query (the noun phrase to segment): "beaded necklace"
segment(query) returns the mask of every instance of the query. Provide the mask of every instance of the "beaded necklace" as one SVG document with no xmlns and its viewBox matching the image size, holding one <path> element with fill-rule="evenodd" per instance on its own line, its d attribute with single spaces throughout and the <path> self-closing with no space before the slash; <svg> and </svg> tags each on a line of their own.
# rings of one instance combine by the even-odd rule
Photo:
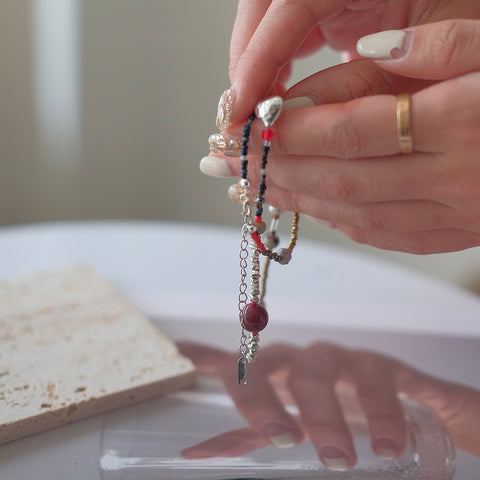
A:
<svg viewBox="0 0 480 480">
<path fill-rule="evenodd" d="M 271 143 L 274 133 L 271 127 L 281 113 L 283 102 L 281 97 L 276 96 L 268 99 L 258 104 L 254 113 L 250 115 L 244 127 L 241 154 L 241 177 L 240 181 L 243 223 L 242 230 L 242 238 L 240 246 L 240 281 L 238 302 L 239 318 L 241 328 L 240 351 L 241 356 L 238 361 L 238 382 L 244 386 L 247 382 L 247 366 L 254 361 L 258 352 L 259 332 L 265 328 L 268 322 L 268 313 L 264 304 L 267 276 L 271 260 L 283 265 L 288 264 L 297 241 L 298 231 L 299 214 L 294 212 L 289 245 L 278 252 L 272 251 L 279 245 L 279 238 L 277 233 L 280 215 L 284 212 L 272 206 L 268 207 L 273 217 L 268 232 L 263 219 L 264 195 L 267 188 L 266 182 L 267 164 Z M 260 173 L 260 182 L 257 195 L 255 215 L 253 217 L 250 202 L 250 183 L 248 179 L 248 147 L 251 125 L 256 116 L 263 121 L 265 128 L 262 132 L 263 146 Z M 250 265 L 250 294 L 247 293 L 248 287 L 247 278 Z M 265 260 L 262 273 L 260 265 L 260 256 L 264 256 Z M 266 237 L 265 243 L 262 239 L 262 234 Z"/>
</svg>

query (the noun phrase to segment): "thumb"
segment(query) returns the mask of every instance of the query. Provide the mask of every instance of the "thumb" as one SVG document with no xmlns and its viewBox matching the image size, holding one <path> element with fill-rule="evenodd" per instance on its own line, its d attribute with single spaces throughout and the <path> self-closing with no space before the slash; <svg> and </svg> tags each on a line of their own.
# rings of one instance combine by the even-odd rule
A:
<svg viewBox="0 0 480 480">
<path fill-rule="evenodd" d="M 375 62 L 384 70 L 404 76 L 429 80 L 439 80 L 448 79 L 480 69 L 480 21 L 472 20 L 449 20 L 405 29 L 385 31 L 363 37 L 357 42 L 357 50 L 360 55 L 379 60 Z"/>
</svg>

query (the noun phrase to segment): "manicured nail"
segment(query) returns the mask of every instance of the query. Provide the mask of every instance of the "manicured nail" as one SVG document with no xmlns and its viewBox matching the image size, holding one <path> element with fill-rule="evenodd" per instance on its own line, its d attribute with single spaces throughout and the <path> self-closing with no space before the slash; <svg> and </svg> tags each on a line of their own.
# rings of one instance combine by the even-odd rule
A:
<svg viewBox="0 0 480 480">
<path fill-rule="evenodd" d="M 273 423 L 268 423 L 261 426 L 260 429 L 265 436 L 268 437 L 271 443 L 278 448 L 289 448 L 297 444 L 295 436 L 292 430 L 288 426 L 281 423 L 271 422 Z"/>
<path fill-rule="evenodd" d="M 218 157 L 208 156 L 201 159 L 200 164 L 200 168 L 201 172 L 207 175 L 218 177 L 229 177 L 233 176 L 230 168 L 225 159 Z"/>
<path fill-rule="evenodd" d="M 376 455 L 382 458 L 388 459 L 392 459 L 397 458 L 398 454 L 397 455 L 398 448 L 395 442 L 387 438 L 381 438 L 375 441 L 373 448 Z"/>
<path fill-rule="evenodd" d="M 304 97 L 296 97 L 285 100 L 283 104 L 283 110 L 286 111 L 295 109 L 300 108 L 310 107 L 315 105 L 315 103 L 313 99 L 307 96 L 302 96 Z"/>
<path fill-rule="evenodd" d="M 223 130 L 227 128 L 230 124 L 230 119 L 233 111 L 235 100 L 235 91 L 233 86 L 221 94 L 218 106 L 217 112 L 216 125 L 219 130 Z"/>
<path fill-rule="evenodd" d="M 226 135 L 222 133 L 211 134 L 208 140 L 211 153 L 221 153 L 226 156 L 233 157 L 240 157 L 241 151 L 241 141 L 229 135 Z"/>
<path fill-rule="evenodd" d="M 357 43 L 357 52 L 361 55 L 365 57 L 377 59 L 387 59 L 400 58 L 406 54 L 406 40 L 407 32 L 403 30 L 389 30 L 365 36 L 359 39 Z"/>
<path fill-rule="evenodd" d="M 337 447 L 333 446 L 326 446 L 321 448 L 320 453 L 320 457 L 322 461 L 327 468 L 332 471 L 345 471 L 350 470 L 347 463 L 346 454 L 342 450 Z"/>
</svg>

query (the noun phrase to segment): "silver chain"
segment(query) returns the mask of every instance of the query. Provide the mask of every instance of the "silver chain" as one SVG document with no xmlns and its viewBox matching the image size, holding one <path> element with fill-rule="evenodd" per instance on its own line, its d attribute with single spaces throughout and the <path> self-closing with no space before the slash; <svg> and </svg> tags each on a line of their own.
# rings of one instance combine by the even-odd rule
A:
<svg viewBox="0 0 480 480">
<path fill-rule="evenodd" d="M 260 266 L 258 249 L 253 239 L 249 244 L 248 235 L 256 230 L 251 213 L 251 209 L 248 203 L 248 196 L 249 182 L 246 180 L 242 180 L 243 191 L 240 197 L 242 204 L 242 213 L 244 222 L 242 228 L 242 239 L 240 245 L 240 280 L 238 302 L 239 318 L 242 322 L 241 315 L 248 302 L 248 295 L 247 293 L 248 285 L 246 281 L 248 272 L 249 245 L 252 253 L 250 254 L 252 266 L 251 279 L 251 300 L 258 303 L 260 292 L 259 282 L 260 276 Z M 252 363 L 257 353 L 259 340 L 258 335 L 252 335 L 248 336 L 242 325 L 240 341 L 240 357 L 238 361 L 238 382 L 241 384 L 247 384 L 247 364 Z"/>
</svg>

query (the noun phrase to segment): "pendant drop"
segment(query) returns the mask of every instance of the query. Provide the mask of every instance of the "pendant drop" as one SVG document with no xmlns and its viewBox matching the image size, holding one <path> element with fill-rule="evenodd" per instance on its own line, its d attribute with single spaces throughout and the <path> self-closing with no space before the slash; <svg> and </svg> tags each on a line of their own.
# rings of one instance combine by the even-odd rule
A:
<svg viewBox="0 0 480 480">
<path fill-rule="evenodd" d="M 247 383 L 247 361 L 244 357 L 240 357 L 238 361 L 238 383 L 241 385 L 246 385 Z"/>
</svg>

